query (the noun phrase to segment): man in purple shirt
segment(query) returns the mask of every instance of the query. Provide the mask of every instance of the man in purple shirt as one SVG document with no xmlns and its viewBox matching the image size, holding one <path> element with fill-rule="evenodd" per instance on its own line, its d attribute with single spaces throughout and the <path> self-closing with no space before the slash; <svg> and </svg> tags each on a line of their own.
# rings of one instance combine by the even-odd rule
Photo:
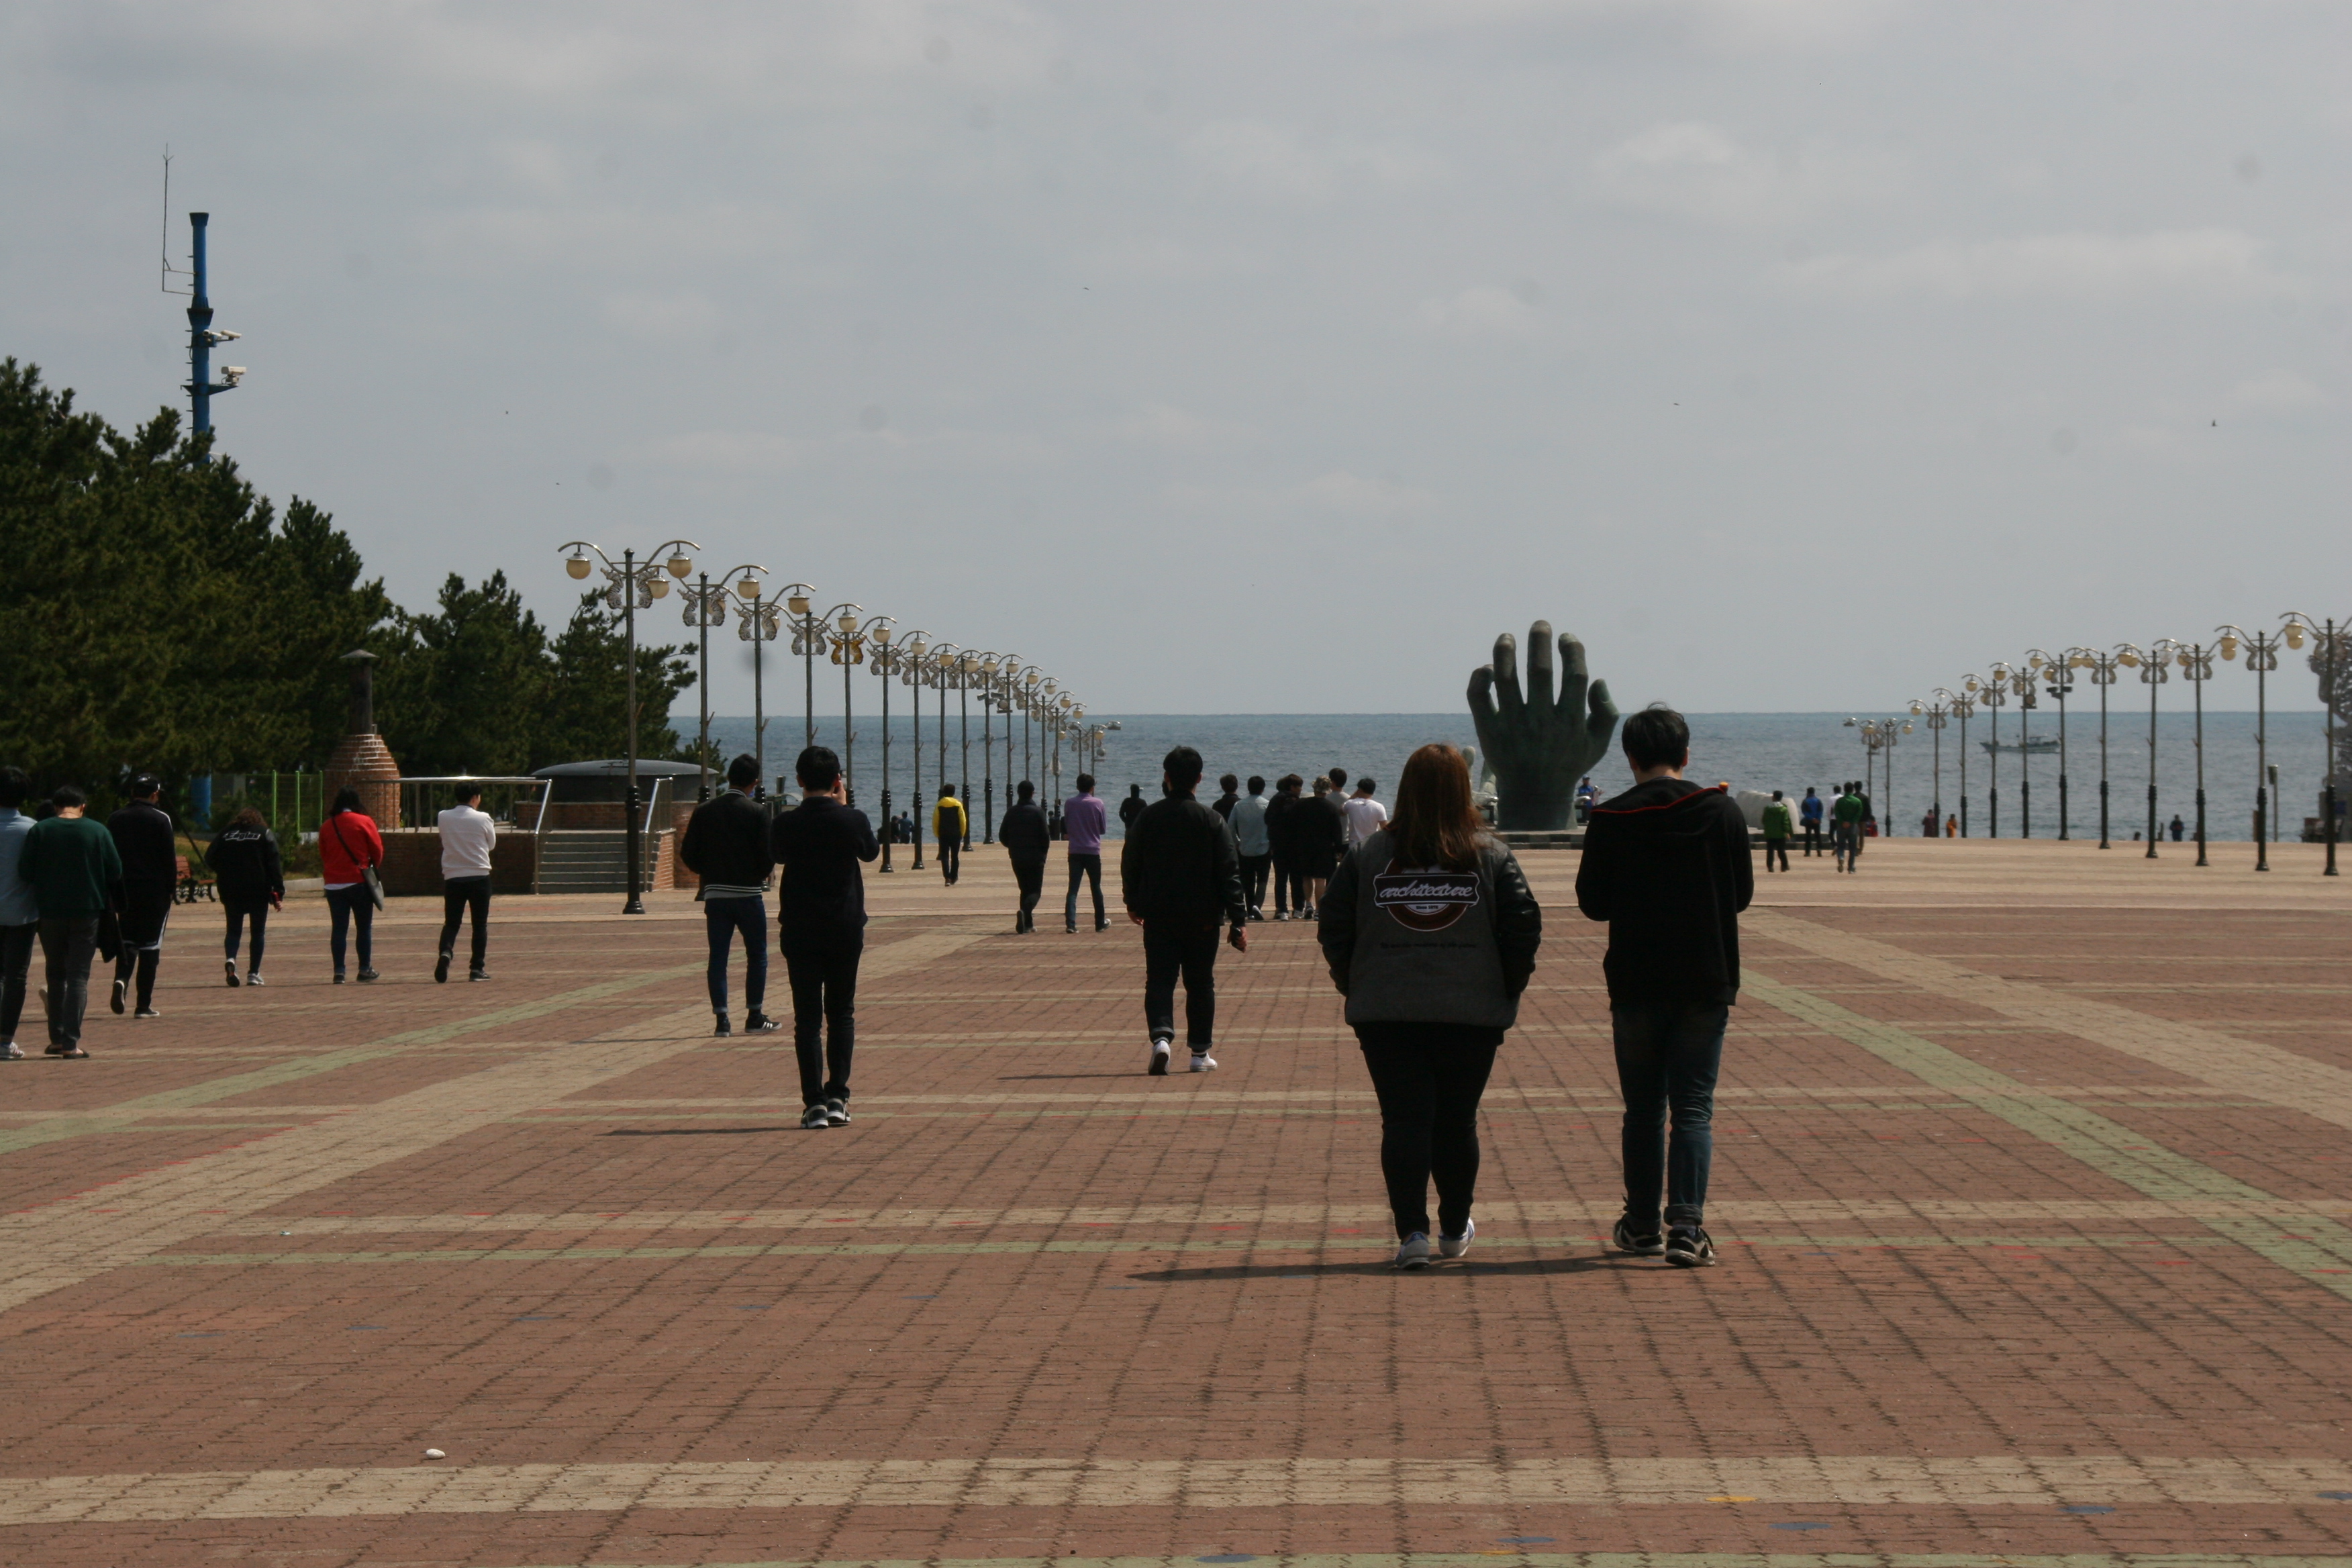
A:
<svg viewBox="0 0 2352 1568">
<path fill-rule="evenodd" d="M 1065 803 L 1063 812 L 1069 877 L 1066 906 L 1066 930 L 1074 934 L 1077 930 L 1078 894 L 1082 879 L 1091 879 L 1096 931 L 1108 929 L 1101 881 L 1101 840 L 1108 823 L 1105 804 L 1094 795 L 1096 780 L 1090 773 L 1080 773 L 1076 780 L 1078 793 Z"/>
</svg>

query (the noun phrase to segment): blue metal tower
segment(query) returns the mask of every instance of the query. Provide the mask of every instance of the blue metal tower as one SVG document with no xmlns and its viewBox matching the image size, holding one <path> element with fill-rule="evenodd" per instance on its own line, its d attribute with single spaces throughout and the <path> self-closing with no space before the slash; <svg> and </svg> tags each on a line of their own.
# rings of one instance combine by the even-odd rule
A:
<svg viewBox="0 0 2352 1568">
<path fill-rule="evenodd" d="M 213 313 L 207 295 L 206 242 L 208 213 L 190 213 L 193 236 L 193 298 L 186 312 L 190 326 L 191 380 L 185 384 L 192 400 L 192 434 L 202 434 L 211 429 L 211 395 L 235 388 L 245 374 L 244 366 L 224 366 L 222 382 L 211 381 L 210 353 L 215 345 L 240 338 L 240 333 L 212 329 Z"/>
</svg>

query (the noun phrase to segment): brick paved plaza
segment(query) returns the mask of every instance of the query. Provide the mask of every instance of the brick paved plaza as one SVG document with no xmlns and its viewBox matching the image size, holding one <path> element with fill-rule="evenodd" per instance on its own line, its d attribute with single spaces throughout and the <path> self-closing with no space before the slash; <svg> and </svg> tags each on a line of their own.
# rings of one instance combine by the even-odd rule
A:
<svg viewBox="0 0 2352 1568">
<path fill-rule="evenodd" d="M 877 876 L 852 1127 L 802 1132 L 788 1037 L 709 1039 L 698 909 L 681 893 L 625 921 L 610 898 L 501 901 L 488 984 L 431 984 L 431 908 L 398 903 L 379 931 L 380 986 L 329 986 L 321 906 L 303 903 L 273 926 L 266 990 L 220 985 L 215 910 L 180 911 L 153 1023 L 99 1016 L 89 1062 L 11 1065 L 0 1145 L 11 1205 L 0 1271 L 10 1415 L 0 1468 L 0 1563 L 711 1564 L 959 1561 L 1653 1563 L 2352 1563 L 2352 878 L 2325 882 L 2301 845 L 2256 878 L 2234 844 L 2200 872 L 2191 847 L 1890 842 L 1843 879 L 1817 859 L 1763 881 L 1727 1058 L 1710 1219 L 1725 1264 L 1689 1273 L 1602 1250 L 1619 1195 L 1600 932 L 1573 913 L 1570 853 L 1528 858 L 1550 921 L 1536 982 L 1487 1098 L 1479 1241 L 1466 1264 L 1392 1274 L 1371 1092 L 1304 925 L 1260 926 L 1246 958 L 1226 956 L 1218 1073 L 1146 1079 L 1134 931 L 1015 938 L 998 852 L 975 850 L 963 886 Z"/>
</svg>

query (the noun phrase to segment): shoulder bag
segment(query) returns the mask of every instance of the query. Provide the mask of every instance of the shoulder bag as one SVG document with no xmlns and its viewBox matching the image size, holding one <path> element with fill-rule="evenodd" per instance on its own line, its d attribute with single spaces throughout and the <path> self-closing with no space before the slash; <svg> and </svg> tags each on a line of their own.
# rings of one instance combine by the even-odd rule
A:
<svg viewBox="0 0 2352 1568">
<path fill-rule="evenodd" d="M 381 911 L 385 906 L 385 897 L 376 866 L 373 863 L 361 865 L 362 881 L 374 908 Z M 342 814 L 339 812 L 329 818 L 329 824 L 348 858 L 352 858 L 348 845 L 337 819 Z"/>
</svg>

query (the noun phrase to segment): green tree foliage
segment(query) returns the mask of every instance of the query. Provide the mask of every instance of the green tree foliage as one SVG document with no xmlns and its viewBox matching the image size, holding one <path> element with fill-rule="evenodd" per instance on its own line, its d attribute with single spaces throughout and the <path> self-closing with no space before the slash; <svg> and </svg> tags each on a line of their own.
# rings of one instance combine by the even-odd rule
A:
<svg viewBox="0 0 2352 1568">
<path fill-rule="evenodd" d="M 6 700 L 0 703 L 0 759 L 28 768 L 43 784 L 68 780 L 103 787 L 142 768 L 176 781 L 193 773 L 319 768 L 343 733 L 349 675 L 339 656 L 359 647 L 378 654 L 375 717 L 407 773 L 520 773 L 551 763 L 621 754 L 625 743 L 625 652 L 620 619 L 593 594 L 551 638 L 500 573 L 472 587 L 452 574 L 428 614 L 395 607 L 327 511 L 295 497 L 282 516 L 212 449 L 213 437 L 184 438 L 178 415 L 167 408 L 127 437 L 73 406 L 72 392 L 44 387 L 37 368 L 0 358 L 0 645 L 8 658 Z M 679 647 L 640 647 L 641 754 L 665 756 L 679 746 L 667 714 L 693 678 Z"/>
</svg>

